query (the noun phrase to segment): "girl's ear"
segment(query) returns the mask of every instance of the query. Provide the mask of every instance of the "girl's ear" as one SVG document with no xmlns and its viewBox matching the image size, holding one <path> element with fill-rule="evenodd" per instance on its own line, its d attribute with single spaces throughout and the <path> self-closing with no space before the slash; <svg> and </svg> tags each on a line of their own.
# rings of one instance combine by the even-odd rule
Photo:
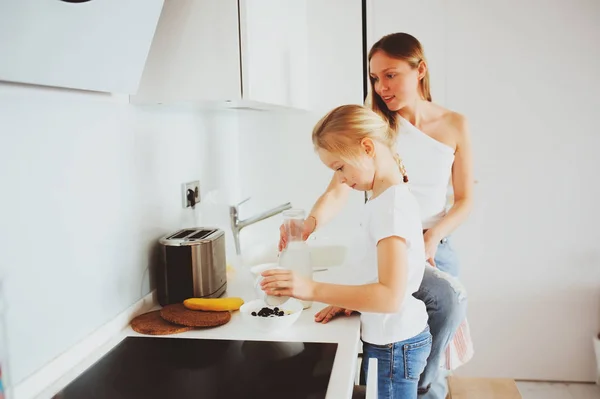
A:
<svg viewBox="0 0 600 399">
<path fill-rule="evenodd" d="M 426 61 L 420 61 L 418 66 L 417 68 L 418 72 L 418 76 L 419 80 L 422 80 L 426 75 L 428 68 L 426 63 L 424 62 Z"/>
<path fill-rule="evenodd" d="M 366 155 L 370 157 L 374 157 L 375 151 L 375 146 L 373 140 L 369 138 L 363 138 L 361 141 L 361 146 L 362 150 Z"/>
</svg>

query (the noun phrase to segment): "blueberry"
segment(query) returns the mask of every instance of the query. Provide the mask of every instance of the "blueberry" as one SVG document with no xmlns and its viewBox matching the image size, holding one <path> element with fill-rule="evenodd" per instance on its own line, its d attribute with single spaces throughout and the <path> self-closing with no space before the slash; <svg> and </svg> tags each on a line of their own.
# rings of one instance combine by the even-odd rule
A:
<svg viewBox="0 0 600 399">
<path fill-rule="evenodd" d="M 253 316 L 257 316 L 257 313 L 253 311 L 251 314 Z"/>
<path fill-rule="evenodd" d="M 273 312 L 277 312 L 275 313 L 279 312 L 279 308 L 277 307 L 276 306 L 273 310 L 275 311 Z"/>
</svg>

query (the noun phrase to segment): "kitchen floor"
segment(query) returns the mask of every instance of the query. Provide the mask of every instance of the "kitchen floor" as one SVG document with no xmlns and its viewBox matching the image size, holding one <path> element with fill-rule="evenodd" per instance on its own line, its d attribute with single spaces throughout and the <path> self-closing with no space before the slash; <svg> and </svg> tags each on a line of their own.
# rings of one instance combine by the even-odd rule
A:
<svg viewBox="0 0 600 399">
<path fill-rule="evenodd" d="M 593 384 L 558 383 L 529 382 L 517 381 L 516 383 L 523 399 L 600 399 L 600 386 Z"/>
</svg>

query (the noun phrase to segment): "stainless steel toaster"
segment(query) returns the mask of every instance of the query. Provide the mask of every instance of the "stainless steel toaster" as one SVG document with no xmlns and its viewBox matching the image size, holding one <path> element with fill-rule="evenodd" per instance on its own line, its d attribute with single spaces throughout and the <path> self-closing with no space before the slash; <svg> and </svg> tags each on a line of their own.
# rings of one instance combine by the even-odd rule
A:
<svg viewBox="0 0 600 399">
<path fill-rule="evenodd" d="M 163 306 L 168 304 L 179 303 L 188 298 L 213 297 L 220 297 L 226 291 L 227 285 L 226 269 L 225 236 L 223 230 L 216 228 L 202 228 L 183 229 L 165 236 L 159 240 L 162 248 L 162 258 L 159 264 L 156 276 L 158 302 Z"/>
</svg>

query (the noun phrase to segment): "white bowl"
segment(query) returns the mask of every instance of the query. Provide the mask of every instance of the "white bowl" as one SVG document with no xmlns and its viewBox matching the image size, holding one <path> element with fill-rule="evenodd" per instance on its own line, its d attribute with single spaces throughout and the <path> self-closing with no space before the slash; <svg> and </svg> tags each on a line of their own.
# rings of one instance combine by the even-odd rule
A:
<svg viewBox="0 0 600 399">
<path fill-rule="evenodd" d="M 250 313 L 254 312 L 258 313 L 263 307 L 268 307 L 273 308 L 276 306 L 268 306 L 262 299 L 258 299 L 245 303 L 239 308 L 243 321 L 253 328 L 259 331 L 266 332 L 273 332 L 280 331 L 290 326 L 296 322 L 300 316 L 303 310 L 302 302 L 293 298 L 291 298 L 281 305 L 277 306 L 280 310 L 292 313 L 282 316 L 266 317 L 254 316 Z"/>
</svg>

